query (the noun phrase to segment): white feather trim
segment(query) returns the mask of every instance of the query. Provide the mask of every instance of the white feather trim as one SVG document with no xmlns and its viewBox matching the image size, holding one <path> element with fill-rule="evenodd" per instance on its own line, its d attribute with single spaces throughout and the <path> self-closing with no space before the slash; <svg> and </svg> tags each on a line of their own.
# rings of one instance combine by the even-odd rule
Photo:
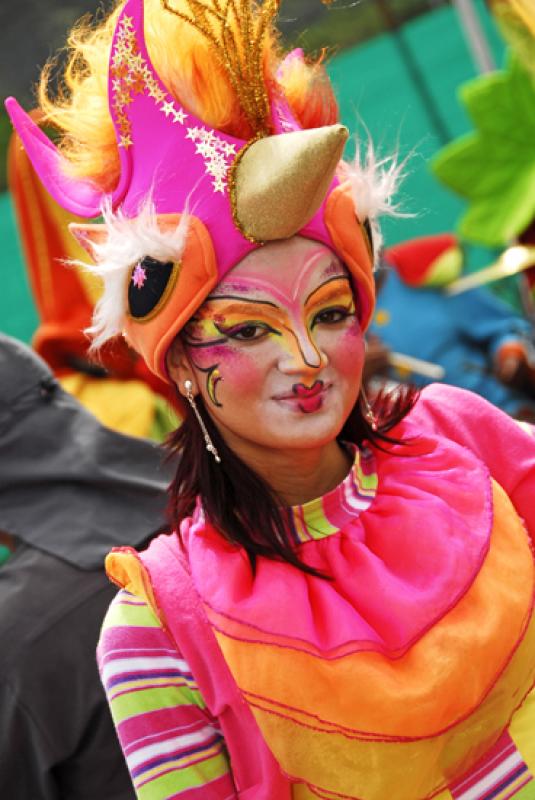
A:
<svg viewBox="0 0 535 800">
<path fill-rule="evenodd" d="M 393 197 L 403 176 L 406 160 L 399 162 L 396 154 L 379 159 L 376 154 L 373 145 L 369 140 L 366 148 L 362 148 L 358 141 L 356 145 L 356 153 L 352 162 L 341 161 L 338 170 L 338 176 L 341 181 L 349 181 L 357 215 L 361 222 L 369 220 L 373 236 L 374 251 L 378 254 L 383 243 L 378 220 L 382 215 L 402 217 L 411 215 L 402 213 L 393 202 Z"/>
<path fill-rule="evenodd" d="M 189 226 L 189 218 L 187 213 L 183 214 L 177 227 L 161 231 L 153 203 L 149 199 L 142 207 L 137 217 L 133 218 L 125 217 L 120 210 L 114 214 L 109 201 L 103 206 L 102 214 L 107 235 L 101 243 L 92 242 L 93 255 L 96 263 L 92 265 L 80 262 L 71 262 L 102 278 L 104 286 L 102 295 L 95 307 L 91 326 L 85 331 L 93 340 L 91 347 L 92 351 L 98 350 L 105 342 L 122 331 L 127 308 L 127 293 L 132 269 L 144 256 L 150 256 L 163 262 L 178 261 L 184 252 Z"/>
</svg>

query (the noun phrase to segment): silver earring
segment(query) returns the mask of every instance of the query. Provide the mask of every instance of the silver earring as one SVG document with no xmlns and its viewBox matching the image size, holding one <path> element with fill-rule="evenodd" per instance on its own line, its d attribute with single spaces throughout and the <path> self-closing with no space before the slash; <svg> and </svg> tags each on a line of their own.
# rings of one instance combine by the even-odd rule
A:
<svg viewBox="0 0 535 800">
<path fill-rule="evenodd" d="M 365 393 L 364 389 L 361 389 L 361 395 L 362 401 L 364 408 L 364 415 L 368 423 L 373 431 L 377 431 L 378 426 L 376 418 L 372 408 Z"/>
<path fill-rule="evenodd" d="M 189 380 L 184 381 L 184 387 L 186 391 L 186 397 L 198 421 L 205 441 L 207 451 L 208 451 L 213 455 L 216 462 L 221 464 L 221 460 L 217 450 L 211 439 L 205 424 L 196 405 L 193 393 L 193 383 Z"/>
</svg>

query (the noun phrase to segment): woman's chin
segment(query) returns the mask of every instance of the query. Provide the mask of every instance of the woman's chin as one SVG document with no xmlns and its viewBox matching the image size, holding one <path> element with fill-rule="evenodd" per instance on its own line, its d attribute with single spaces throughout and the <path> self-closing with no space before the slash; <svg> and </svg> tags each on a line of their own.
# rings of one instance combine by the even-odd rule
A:
<svg viewBox="0 0 535 800">
<path fill-rule="evenodd" d="M 308 449 L 315 446 L 323 446 L 336 438 L 343 426 L 347 415 L 342 413 L 339 409 L 323 407 L 313 410 L 308 409 L 304 410 L 292 408 L 281 409 L 283 413 L 273 414 L 268 425 L 262 424 L 261 440 L 264 446 L 283 449 Z"/>
</svg>

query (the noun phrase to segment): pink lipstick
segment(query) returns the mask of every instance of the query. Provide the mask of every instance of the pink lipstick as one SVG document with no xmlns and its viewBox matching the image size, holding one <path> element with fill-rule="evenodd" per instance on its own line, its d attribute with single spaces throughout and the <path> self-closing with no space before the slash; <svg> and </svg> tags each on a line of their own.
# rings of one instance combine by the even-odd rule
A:
<svg viewBox="0 0 535 800">
<path fill-rule="evenodd" d="M 292 394 L 284 395 L 275 399 L 284 401 L 288 401 L 293 405 L 298 407 L 301 412 L 306 413 L 312 413 L 319 410 L 323 404 L 326 388 L 323 381 L 316 381 L 310 388 L 301 383 L 295 384 L 292 388 Z"/>
</svg>

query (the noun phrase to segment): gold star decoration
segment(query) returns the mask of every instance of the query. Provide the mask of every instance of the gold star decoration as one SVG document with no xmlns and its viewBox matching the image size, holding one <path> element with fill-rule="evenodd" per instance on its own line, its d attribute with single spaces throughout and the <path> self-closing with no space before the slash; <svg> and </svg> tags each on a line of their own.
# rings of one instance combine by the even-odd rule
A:
<svg viewBox="0 0 535 800">
<path fill-rule="evenodd" d="M 126 148 L 132 145 L 131 130 L 131 124 L 126 112 L 129 105 L 133 102 L 134 96 L 148 92 L 149 96 L 153 98 L 159 109 L 168 117 L 172 116 L 172 122 L 183 124 L 188 115 L 181 107 L 177 106 L 160 85 L 151 70 L 146 60 L 140 52 L 133 26 L 133 18 L 124 15 L 119 22 L 111 63 L 112 106 L 115 112 L 116 119 L 120 134 L 120 146 Z"/>
</svg>

